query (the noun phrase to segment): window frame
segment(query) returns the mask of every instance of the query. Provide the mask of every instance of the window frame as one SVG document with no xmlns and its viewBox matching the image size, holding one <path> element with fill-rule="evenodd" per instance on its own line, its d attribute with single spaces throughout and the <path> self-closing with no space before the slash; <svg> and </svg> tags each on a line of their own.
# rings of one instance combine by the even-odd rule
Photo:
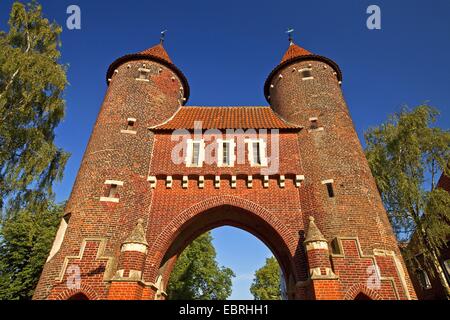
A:
<svg viewBox="0 0 450 320">
<path fill-rule="evenodd" d="M 187 139 L 186 155 L 185 159 L 185 163 L 187 167 L 202 167 L 205 159 L 205 144 L 203 139 Z M 193 163 L 194 157 L 193 150 L 194 152 L 194 144 L 199 144 L 199 152 L 198 161 L 197 163 Z"/>
<path fill-rule="evenodd" d="M 265 140 L 261 138 L 259 139 L 247 139 L 245 140 L 247 144 L 247 157 L 249 162 L 252 167 L 267 167 L 268 163 L 267 154 L 267 144 Z M 254 155 L 254 146 L 255 142 L 259 144 L 259 155 L 261 159 L 260 163 L 255 162 Z"/>
<path fill-rule="evenodd" d="M 218 167 L 233 167 L 235 163 L 236 159 L 235 148 L 236 144 L 234 140 L 232 139 L 217 139 L 217 163 Z M 228 163 L 224 163 L 224 147 L 226 143 L 228 146 Z"/>
</svg>

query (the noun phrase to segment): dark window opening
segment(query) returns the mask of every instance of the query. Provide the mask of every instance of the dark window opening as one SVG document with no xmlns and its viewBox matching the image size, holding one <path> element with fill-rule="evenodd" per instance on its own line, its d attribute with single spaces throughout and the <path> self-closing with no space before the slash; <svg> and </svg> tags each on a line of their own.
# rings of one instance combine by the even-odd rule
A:
<svg viewBox="0 0 450 320">
<path fill-rule="evenodd" d="M 253 145 L 253 159 L 254 163 L 260 165 L 261 163 L 261 156 L 260 143 L 258 142 L 254 142 Z"/>
<path fill-rule="evenodd" d="M 331 199 L 332 198 L 335 196 L 332 183 L 326 183 L 326 184 L 328 195 Z"/>
<path fill-rule="evenodd" d="M 132 120 L 128 120 L 127 125 L 127 130 L 133 130 L 135 123 L 136 122 Z"/>
<path fill-rule="evenodd" d="M 318 129 L 319 125 L 318 127 L 318 120 L 316 119 L 312 119 L 310 122 L 310 129 Z"/>
<path fill-rule="evenodd" d="M 302 70 L 301 73 L 303 78 L 308 78 L 312 77 L 312 73 L 311 69 L 305 69 L 307 70 Z"/>
<path fill-rule="evenodd" d="M 109 188 L 107 197 L 112 198 L 116 198 L 118 193 L 118 189 L 116 184 L 111 184 L 110 186 L 109 184 Z"/>
</svg>

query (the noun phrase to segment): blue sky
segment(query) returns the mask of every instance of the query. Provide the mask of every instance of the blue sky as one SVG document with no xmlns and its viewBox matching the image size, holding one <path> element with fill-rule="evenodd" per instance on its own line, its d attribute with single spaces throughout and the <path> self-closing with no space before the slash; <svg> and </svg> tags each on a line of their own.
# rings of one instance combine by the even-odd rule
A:
<svg viewBox="0 0 450 320">
<path fill-rule="evenodd" d="M 64 180 L 56 186 L 57 200 L 64 200 L 68 197 L 90 134 L 106 90 L 105 73 L 109 64 L 121 55 L 140 51 L 158 43 L 160 30 L 169 29 L 165 46 L 175 64 L 186 74 L 191 87 L 191 98 L 187 105 L 267 105 L 263 93 L 263 85 L 267 76 L 280 60 L 288 45 L 285 30 L 289 27 L 295 28 L 294 36 L 296 43 L 315 53 L 329 57 L 339 64 L 343 72 L 343 91 L 360 138 L 368 127 L 377 125 L 405 104 L 414 106 L 427 101 L 441 110 L 441 116 L 437 126 L 448 129 L 450 125 L 450 0 L 411 0 L 381 1 L 350 0 L 290 1 L 140 1 L 136 0 L 120 1 L 50 0 L 41 2 L 46 16 L 64 26 L 62 37 L 62 62 L 69 64 L 68 78 L 70 83 L 65 94 L 67 102 L 67 117 L 57 130 L 57 144 L 73 154 L 66 168 Z M 234 269 L 237 275 L 232 298 L 252 298 L 248 290 L 253 272 L 262 265 L 270 253 L 261 242 L 249 234 L 233 228 L 225 227 L 214 230 L 213 235 L 220 263 Z M 72 31 L 65 28 L 66 8 L 73 3 L 79 5 L 82 13 L 81 30 Z M 366 9 L 371 3 L 381 7 L 381 30 L 367 30 L 366 25 Z M 5 31 L 12 0 L 2 0 L 0 4 L 0 28 Z"/>
</svg>

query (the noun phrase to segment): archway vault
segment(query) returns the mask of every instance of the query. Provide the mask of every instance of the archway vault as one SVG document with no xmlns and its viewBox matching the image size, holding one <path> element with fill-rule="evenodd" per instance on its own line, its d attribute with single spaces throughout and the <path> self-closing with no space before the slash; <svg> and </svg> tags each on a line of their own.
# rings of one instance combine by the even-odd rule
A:
<svg viewBox="0 0 450 320">
<path fill-rule="evenodd" d="M 155 281 L 161 274 L 167 280 L 176 259 L 186 246 L 203 233 L 221 226 L 231 226 L 245 230 L 259 239 L 270 249 L 277 259 L 284 274 L 286 283 L 292 283 L 292 279 L 299 280 L 298 271 L 303 269 L 305 265 L 299 265 L 299 259 L 294 257 L 298 252 L 299 237 L 281 222 L 273 213 L 253 202 L 239 197 L 225 195 L 207 199 L 194 205 L 183 211 L 178 215 L 163 229 L 149 250 L 148 260 L 145 266 L 144 275 Z"/>
</svg>

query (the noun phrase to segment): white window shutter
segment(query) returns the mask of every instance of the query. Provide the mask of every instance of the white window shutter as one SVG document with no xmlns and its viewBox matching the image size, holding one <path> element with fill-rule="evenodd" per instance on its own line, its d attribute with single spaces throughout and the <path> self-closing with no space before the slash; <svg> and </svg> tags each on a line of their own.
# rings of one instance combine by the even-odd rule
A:
<svg viewBox="0 0 450 320">
<path fill-rule="evenodd" d="M 217 139 L 217 166 L 221 167 L 222 165 L 223 167 L 223 140 L 221 139 Z"/>
<path fill-rule="evenodd" d="M 192 164 L 193 146 L 193 140 L 191 139 L 187 139 L 186 153 L 185 164 L 188 166 Z"/>
<path fill-rule="evenodd" d="M 261 164 L 262 166 L 266 166 L 268 165 L 267 150 L 266 141 L 265 143 L 264 139 L 260 139 L 259 141 L 259 145 L 261 158 Z"/>
<path fill-rule="evenodd" d="M 234 140 L 229 140 L 230 146 L 229 154 L 230 158 L 230 165 L 233 167 L 236 161 L 236 151 L 235 153 L 236 144 Z"/>
</svg>

